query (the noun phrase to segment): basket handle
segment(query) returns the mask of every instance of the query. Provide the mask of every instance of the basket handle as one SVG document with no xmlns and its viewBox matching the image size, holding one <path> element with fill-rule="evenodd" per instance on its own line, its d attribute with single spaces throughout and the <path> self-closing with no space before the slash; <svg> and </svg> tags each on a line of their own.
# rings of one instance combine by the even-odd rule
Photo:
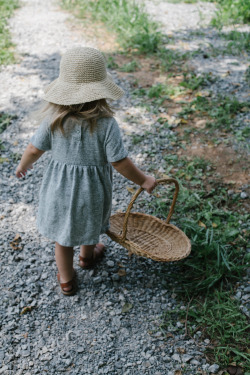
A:
<svg viewBox="0 0 250 375">
<path fill-rule="evenodd" d="M 166 183 L 172 183 L 172 181 L 175 185 L 175 190 L 172 203 L 170 209 L 169 213 L 166 220 L 167 225 L 169 223 L 174 210 L 175 205 L 179 190 L 179 185 L 176 179 L 172 178 L 164 178 L 156 180 L 157 184 Z M 121 241 L 125 241 L 127 230 L 128 218 L 131 210 L 135 201 L 139 195 L 144 189 L 140 187 L 133 196 L 127 208 L 125 215 L 123 224 L 123 228 L 121 236 Z"/>
</svg>

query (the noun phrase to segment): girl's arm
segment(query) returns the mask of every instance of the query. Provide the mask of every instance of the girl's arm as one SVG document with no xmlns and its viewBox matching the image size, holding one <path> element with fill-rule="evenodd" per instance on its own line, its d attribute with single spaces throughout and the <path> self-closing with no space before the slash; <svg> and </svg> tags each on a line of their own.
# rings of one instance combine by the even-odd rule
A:
<svg viewBox="0 0 250 375">
<path fill-rule="evenodd" d="M 16 176 L 19 178 L 26 176 L 27 170 L 33 168 L 33 163 L 37 161 L 42 155 L 45 151 L 40 150 L 38 149 L 30 143 L 29 143 L 25 151 L 24 152 L 20 162 L 16 170 Z"/>
<path fill-rule="evenodd" d="M 151 193 L 156 186 L 157 184 L 156 180 L 154 177 L 146 175 L 138 168 L 137 168 L 131 160 L 127 157 L 119 161 L 111 163 L 114 168 L 122 175 L 130 180 L 143 188 L 149 193 Z"/>
</svg>

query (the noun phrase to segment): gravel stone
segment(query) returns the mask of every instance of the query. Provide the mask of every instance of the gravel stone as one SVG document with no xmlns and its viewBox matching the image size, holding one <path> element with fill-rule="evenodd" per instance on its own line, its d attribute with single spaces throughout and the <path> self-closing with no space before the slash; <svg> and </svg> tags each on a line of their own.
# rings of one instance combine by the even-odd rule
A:
<svg viewBox="0 0 250 375">
<path fill-rule="evenodd" d="M 208 371 L 211 373 L 217 373 L 219 369 L 219 366 L 216 364 L 214 364 L 212 365 L 208 368 Z"/>
<path fill-rule="evenodd" d="M 240 196 L 243 200 L 244 199 L 248 198 L 248 194 L 245 192 L 241 192 Z"/>
</svg>

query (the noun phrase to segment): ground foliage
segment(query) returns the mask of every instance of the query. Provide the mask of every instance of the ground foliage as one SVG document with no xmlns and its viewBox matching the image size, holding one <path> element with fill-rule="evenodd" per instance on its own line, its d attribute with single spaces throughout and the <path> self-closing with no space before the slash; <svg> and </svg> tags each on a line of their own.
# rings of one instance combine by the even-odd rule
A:
<svg viewBox="0 0 250 375">
<path fill-rule="evenodd" d="M 12 49 L 13 45 L 11 41 L 11 40 L 8 28 L 8 19 L 12 14 L 14 10 L 18 7 L 19 1 L 17 0 L 0 0 L 0 65 L 9 64 L 14 62 L 14 57 Z"/>
</svg>

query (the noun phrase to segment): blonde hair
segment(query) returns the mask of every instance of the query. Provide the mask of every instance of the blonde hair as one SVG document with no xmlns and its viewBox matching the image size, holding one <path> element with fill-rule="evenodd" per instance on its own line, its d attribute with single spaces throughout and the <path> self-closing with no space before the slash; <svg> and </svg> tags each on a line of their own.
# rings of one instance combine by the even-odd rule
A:
<svg viewBox="0 0 250 375">
<path fill-rule="evenodd" d="M 38 115 L 41 119 L 49 115 L 51 119 L 51 123 L 50 125 L 52 133 L 57 130 L 60 130 L 64 135 L 64 131 L 63 124 L 67 118 L 72 117 L 77 119 L 81 118 L 87 121 L 90 127 L 90 132 L 93 132 L 97 123 L 97 119 L 103 117 L 113 117 L 114 113 L 105 98 L 89 102 L 80 104 L 68 105 L 60 105 L 48 102 L 42 109 Z"/>
</svg>

